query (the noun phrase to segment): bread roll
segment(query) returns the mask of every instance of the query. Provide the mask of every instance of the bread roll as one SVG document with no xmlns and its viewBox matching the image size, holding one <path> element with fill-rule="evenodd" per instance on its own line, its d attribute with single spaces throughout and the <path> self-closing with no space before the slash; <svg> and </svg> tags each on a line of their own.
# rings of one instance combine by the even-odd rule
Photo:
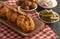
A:
<svg viewBox="0 0 60 39">
<path fill-rule="evenodd" d="M 31 6 L 32 4 L 33 3 L 29 1 L 25 1 L 25 5 L 27 6 Z"/>
<path fill-rule="evenodd" d="M 31 7 L 32 9 L 36 8 L 37 4 L 36 3 L 32 3 Z"/>
<path fill-rule="evenodd" d="M 10 18 L 11 22 L 15 23 L 17 19 L 18 15 L 17 13 L 12 13 L 11 20 Z"/>
<path fill-rule="evenodd" d="M 6 19 L 9 20 L 11 19 L 12 13 L 10 12 L 8 13 L 6 13 Z"/>
<path fill-rule="evenodd" d="M 30 9 L 29 6 L 25 6 L 24 8 L 25 10 L 29 10 Z"/>
<path fill-rule="evenodd" d="M 34 3 L 37 3 L 38 0 L 28 0 Z"/>
<path fill-rule="evenodd" d="M 5 17 L 6 13 L 10 12 L 9 11 L 9 9 L 5 6 L 3 6 L 0 10 L 0 17 Z"/>
</svg>

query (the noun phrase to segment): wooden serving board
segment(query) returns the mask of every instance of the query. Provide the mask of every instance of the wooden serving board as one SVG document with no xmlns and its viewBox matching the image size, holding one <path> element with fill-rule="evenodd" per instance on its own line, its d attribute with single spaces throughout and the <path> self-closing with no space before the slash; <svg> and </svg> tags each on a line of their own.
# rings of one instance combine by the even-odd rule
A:
<svg viewBox="0 0 60 39">
<path fill-rule="evenodd" d="M 44 24 L 43 22 L 38 20 L 39 19 L 33 18 L 35 24 L 35 28 L 36 27 L 34 31 L 27 33 L 23 31 L 21 31 L 23 30 L 14 24 L 10 22 L 3 18 L 0 18 L 0 22 L 6 25 L 8 26 L 6 27 L 9 27 L 19 33 L 24 36 L 29 36 L 33 34 L 45 25 Z"/>
</svg>

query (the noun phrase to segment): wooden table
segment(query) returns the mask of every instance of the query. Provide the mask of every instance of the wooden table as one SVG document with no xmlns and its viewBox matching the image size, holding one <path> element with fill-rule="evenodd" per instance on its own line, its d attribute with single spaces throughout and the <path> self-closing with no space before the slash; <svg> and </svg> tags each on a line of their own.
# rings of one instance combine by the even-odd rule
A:
<svg viewBox="0 0 60 39">
<path fill-rule="evenodd" d="M 53 30 L 59 37 L 58 39 L 60 39 L 60 19 L 58 22 L 53 24 L 47 24 L 50 25 L 50 26 Z M 60 15 L 60 0 L 56 0 L 58 1 L 58 5 L 52 9 L 52 10 L 56 12 Z M 43 10 L 43 7 L 42 9 L 39 5 L 37 9 L 38 12 L 42 10 Z"/>
</svg>

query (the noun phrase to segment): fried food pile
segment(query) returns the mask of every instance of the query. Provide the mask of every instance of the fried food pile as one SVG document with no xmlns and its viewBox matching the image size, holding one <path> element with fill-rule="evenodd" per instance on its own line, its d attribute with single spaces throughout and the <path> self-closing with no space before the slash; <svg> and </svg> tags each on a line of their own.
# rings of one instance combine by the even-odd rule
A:
<svg viewBox="0 0 60 39">
<path fill-rule="evenodd" d="M 18 11 L 13 10 L 16 8 L 11 8 L 13 7 L 9 6 L 6 4 L 2 2 L 0 2 L 0 7 L 1 5 L 0 12 L 0 17 L 4 18 L 10 22 L 12 22 L 12 23 L 17 25 L 17 27 L 21 27 L 23 31 L 27 32 L 32 31 L 35 29 L 35 25 L 33 19 L 32 20 L 31 16 L 27 15 L 26 13 L 21 11 L 22 10 L 16 10 Z"/>
<path fill-rule="evenodd" d="M 22 9 L 29 10 L 33 9 L 37 7 L 37 1 L 39 0 L 21 0 L 15 3 L 19 6 L 21 6 Z"/>
</svg>

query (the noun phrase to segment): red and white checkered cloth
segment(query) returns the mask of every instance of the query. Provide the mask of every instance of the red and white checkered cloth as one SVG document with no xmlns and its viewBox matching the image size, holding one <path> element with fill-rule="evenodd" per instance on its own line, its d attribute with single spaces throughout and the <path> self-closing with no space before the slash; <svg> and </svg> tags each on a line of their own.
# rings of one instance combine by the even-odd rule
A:
<svg viewBox="0 0 60 39">
<path fill-rule="evenodd" d="M 58 38 L 58 37 L 48 25 L 46 25 L 41 29 L 37 31 L 37 32 L 32 35 L 27 37 L 23 37 L 17 32 L 13 30 L 5 25 L 1 23 L 0 24 L 0 39 L 54 39 Z M 38 16 L 37 11 L 33 11 L 33 12 L 28 13 L 34 17 L 38 18 Z M 10 0 L 7 2 L 11 5 L 16 5 L 15 0 Z"/>
</svg>

